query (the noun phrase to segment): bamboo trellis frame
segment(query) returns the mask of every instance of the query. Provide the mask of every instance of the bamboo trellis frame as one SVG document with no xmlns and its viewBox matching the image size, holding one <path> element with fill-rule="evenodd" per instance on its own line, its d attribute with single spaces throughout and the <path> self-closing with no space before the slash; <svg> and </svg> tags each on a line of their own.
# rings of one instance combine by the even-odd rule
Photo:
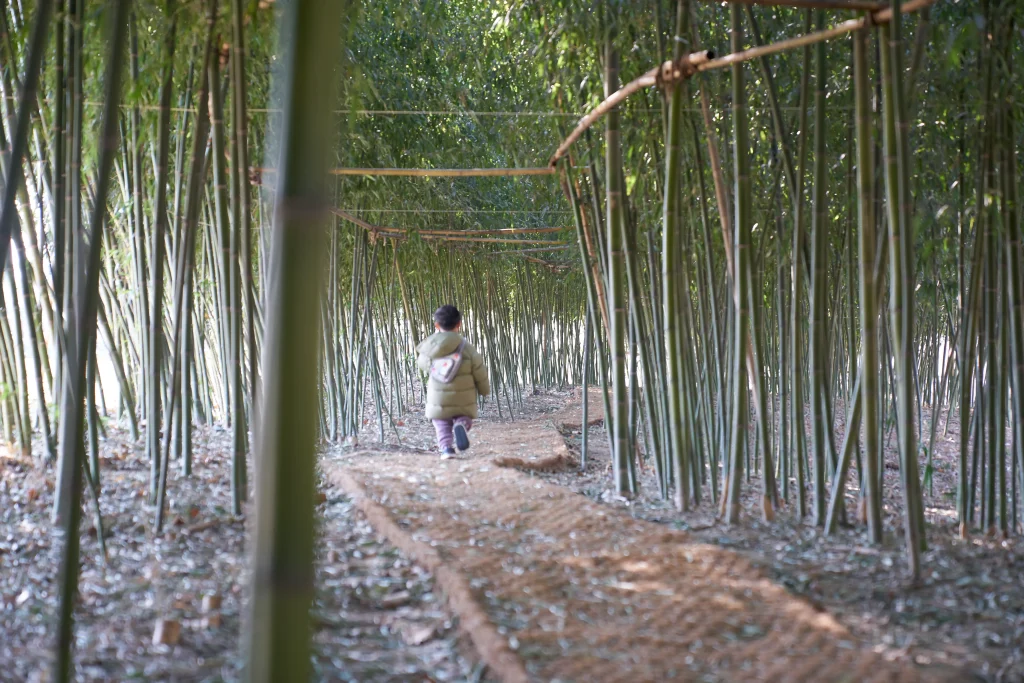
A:
<svg viewBox="0 0 1024 683">
<path fill-rule="evenodd" d="M 709 52 L 699 52 L 687 55 L 677 62 L 667 61 L 628 83 L 604 100 L 580 120 L 576 127 L 559 146 L 549 161 L 549 166 L 553 168 L 578 138 L 599 119 L 624 101 L 631 95 L 645 88 L 665 83 L 672 83 L 689 77 L 696 73 L 722 68 L 791 49 L 821 42 L 874 25 L 889 23 L 894 13 L 890 7 L 866 14 L 860 18 L 845 21 L 830 29 L 814 32 L 762 46 L 751 48 L 716 58 Z M 900 6 L 901 14 L 912 13 L 933 5 L 937 0 L 911 0 Z M 828 5 L 827 0 L 735 0 L 745 4 L 786 5 L 790 2 L 823 2 Z"/>
</svg>

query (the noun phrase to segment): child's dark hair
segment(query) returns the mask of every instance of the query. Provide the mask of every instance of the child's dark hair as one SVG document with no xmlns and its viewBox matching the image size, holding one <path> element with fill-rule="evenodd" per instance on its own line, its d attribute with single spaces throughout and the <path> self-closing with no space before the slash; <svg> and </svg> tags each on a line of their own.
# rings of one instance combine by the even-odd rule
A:
<svg viewBox="0 0 1024 683">
<path fill-rule="evenodd" d="M 433 317 L 434 321 L 443 331 L 452 331 L 462 322 L 462 316 L 458 309 L 452 305 L 443 305 L 434 312 Z"/>
</svg>

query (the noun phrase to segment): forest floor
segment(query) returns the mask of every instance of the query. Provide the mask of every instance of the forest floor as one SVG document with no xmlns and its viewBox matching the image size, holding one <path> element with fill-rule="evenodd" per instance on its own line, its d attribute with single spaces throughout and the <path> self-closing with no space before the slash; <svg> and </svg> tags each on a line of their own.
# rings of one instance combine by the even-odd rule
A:
<svg viewBox="0 0 1024 683">
<path fill-rule="evenodd" d="M 396 423 L 402 446 L 369 447 L 371 428 L 366 429 L 362 447 L 339 449 L 328 459 L 328 477 L 357 494 L 396 533 L 427 549 L 437 563 L 461 573 L 499 638 L 483 638 L 483 657 L 502 659 L 515 650 L 527 677 L 538 680 L 909 680 L 1024 681 L 1024 555 L 1018 542 L 978 536 L 958 541 L 954 521 L 955 424 L 944 438 L 940 427 L 935 459 L 934 494 L 925 497 L 930 527 L 924 581 L 909 586 L 902 549 L 898 471 L 887 467 L 887 536 L 882 547 L 869 547 L 860 531 L 846 527 L 828 539 L 785 507 L 770 526 L 759 521 L 759 480 L 747 484 L 744 523 L 733 528 L 717 522 L 710 501 L 684 514 L 659 497 L 652 470 L 641 471 L 641 494 L 630 500 L 612 495 L 606 434 L 599 425 L 590 427 L 590 459 L 584 472 L 578 467 L 579 392 L 549 392 L 527 398 L 517 423 L 481 420 L 472 433 L 473 449 L 454 460 L 438 460 L 429 421 L 411 416 Z M 589 415 L 601 417 L 600 399 L 593 396 Z M 495 465 L 526 465 L 527 472 Z"/>
<path fill-rule="evenodd" d="M 861 527 L 841 526 L 833 536 L 824 537 L 811 518 L 799 519 L 794 498 L 778 512 L 773 523 L 763 523 L 760 510 L 762 480 L 756 475 L 744 484 L 744 520 L 734 527 L 720 523 L 706 488 L 703 503 L 684 513 L 659 496 L 656 475 L 650 466 L 640 470 L 638 496 L 628 500 L 611 492 L 608 436 L 602 424 L 591 425 L 588 434 L 588 463 L 584 471 L 577 467 L 538 475 L 632 516 L 688 532 L 695 539 L 738 552 L 779 584 L 834 616 L 850 632 L 888 660 L 959 668 L 965 681 L 1024 682 L 1024 548 L 1019 531 L 1006 539 L 974 530 L 967 541 L 959 538 L 956 508 L 956 481 L 959 426 L 954 415 L 948 429 L 941 418 L 935 436 L 932 489 L 924 488 L 928 551 L 922 555 L 923 575 L 920 585 L 910 585 L 905 551 L 902 490 L 894 439 L 887 440 L 884 499 L 885 537 L 882 546 L 870 546 Z M 577 464 L 582 432 L 578 425 L 561 430 Z M 853 516 L 859 487 L 852 471 L 846 490 L 847 509 Z M 836 439 L 840 444 L 845 431 L 842 406 L 837 406 Z M 600 395 L 593 395 L 589 414 L 602 417 Z M 923 425 L 929 425 L 930 408 L 923 407 Z"/>
<path fill-rule="evenodd" d="M 171 505 L 165 534 L 152 533 L 153 507 L 147 501 L 149 468 L 141 446 L 111 428 L 110 438 L 102 442 L 100 501 L 108 556 L 102 563 L 91 506 L 84 508 L 80 604 L 76 612 L 77 681 L 232 681 L 241 679 L 240 635 L 248 561 L 245 545 L 245 520 L 231 516 L 229 438 L 224 429 L 206 428 L 196 430 L 194 474 L 186 479 L 172 466 L 168 495 Z M 457 630 L 457 620 L 435 587 L 432 575 L 378 536 L 349 498 L 321 482 L 314 618 L 315 626 L 313 663 L 316 681 L 482 681 L 474 650 Z M 36 461 L 0 455 L 0 681 L 46 681 L 55 630 L 56 592 L 63 535 L 49 522 L 53 496 L 53 470 Z M 153 643 L 157 622 L 167 620 L 167 643 Z"/>
<path fill-rule="evenodd" d="M 710 500 L 683 514 L 658 496 L 653 470 L 640 470 L 640 495 L 628 500 L 612 494 L 606 433 L 600 424 L 590 426 L 588 467 L 579 469 L 579 390 L 529 395 L 512 422 L 485 413 L 472 433 L 473 449 L 453 460 L 438 459 L 431 424 L 419 415 L 398 416 L 381 446 L 371 419 L 356 443 L 328 448 L 322 463 L 314 663 L 317 680 L 365 681 L 580 680 L 938 680 L 1023 681 L 1024 669 L 1024 552 L 1019 541 L 976 536 L 961 542 L 955 529 L 955 424 L 936 438 L 934 494 L 926 494 L 930 547 L 921 586 L 906 581 L 898 471 L 887 467 L 887 536 L 882 547 L 869 547 L 859 529 L 844 528 L 828 539 L 785 506 L 771 525 L 760 522 L 758 479 L 746 484 L 744 523 L 732 528 L 718 522 Z M 197 430 L 194 475 L 186 480 L 172 469 L 168 531 L 152 534 L 153 509 L 146 500 L 149 472 L 139 445 L 112 429 L 102 448 L 103 494 L 100 498 L 109 558 L 102 564 L 90 508 L 84 518 L 82 596 L 77 615 L 79 680 L 236 681 L 246 577 L 245 521 L 230 514 L 228 434 L 214 427 Z M 52 469 L 16 456 L 0 455 L 0 681 L 47 680 L 61 540 L 49 521 L 53 492 Z M 152 644 L 159 619 L 181 628 L 175 643 Z M 601 417 L 600 398 L 592 395 L 590 417 Z M 219 609 L 204 609 L 204 595 L 221 599 Z"/>
</svg>

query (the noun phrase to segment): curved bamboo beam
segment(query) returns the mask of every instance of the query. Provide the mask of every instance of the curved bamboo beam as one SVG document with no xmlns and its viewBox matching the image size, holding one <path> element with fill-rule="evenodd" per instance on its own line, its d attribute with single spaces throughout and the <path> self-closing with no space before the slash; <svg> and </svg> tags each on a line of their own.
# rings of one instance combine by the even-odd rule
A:
<svg viewBox="0 0 1024 683">
<path fill-rule="evenodd" d="M 666 62 L 627 84 L 608 97 L 580 120 L 576 127 L 557 149 L 549 161 L 549 167 L 553 168 L 578 138 L 601 117 L 620 104 L 637 91 L 662 83 L 671 83 L 691 76 L 695 73 L 718 69 L 787 50 L 821 42 L 873 25 L 889 23 L 894 13 L 891 8 L 885 8 L 860 18 L 845 21 L 832 28 L 729 54 L 716 59 L 711 52 L 697 53 L 684 57 L 679 64 Z M 901 5 L 900 14 L 908 14 L 930 6 L 938 0 L 910 0 Z M 734 0 L 742 3 L 769 4 L 753 0 Z M 816 2 L 822 0 L 783 0 L 787 2 Z M 699 59 L 701 54 L 706 55 L 705 59 Z"/>
<path fill-rule="evenodd" d="M 603 101 L 593 110 L 582 118 L 569 136 L 563 141 L 549 161 L 549 168 L 554 169 L 558 160 L 563 157 L 574 142 L 601 117 L 626 100 L 629 96 L 642 89 L 656 85 L 659 81 L 674 82 L 688 76 L 702 63 L 706 62 L 714 56 L 713 51 L 700 51 L 683 57 L 679 62 L 667 61 L 660 65 L 649 70 L 645 74 L 622 87 Z"/>
</svg>

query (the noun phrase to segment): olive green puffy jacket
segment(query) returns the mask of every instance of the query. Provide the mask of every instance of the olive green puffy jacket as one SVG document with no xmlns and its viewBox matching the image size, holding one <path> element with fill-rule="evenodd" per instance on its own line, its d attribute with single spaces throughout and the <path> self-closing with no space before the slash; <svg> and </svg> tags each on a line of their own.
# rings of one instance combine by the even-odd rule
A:
<svg viewBox="0 0 1024 683">
<path fill-rule="evenodd" d="M 478 414 L 477 403 L 478 395 L 487 396 L 490 392 L 489 376 L 482 355 L 467 341 L 463 350 L 463 358 L 457 374 L 451 383 L 445 384 L 432 378 L 428 379 L 425 415 L 429 419 L 450 419 L 461 416 L 476 418 Z M 417 348 L 417 367 L 427 374 L 432 360 L 448 355 L 456 351 L 463 339 L 459 333 L 442 331 L 434 334 L 423 341 Z"/>
</svg>

